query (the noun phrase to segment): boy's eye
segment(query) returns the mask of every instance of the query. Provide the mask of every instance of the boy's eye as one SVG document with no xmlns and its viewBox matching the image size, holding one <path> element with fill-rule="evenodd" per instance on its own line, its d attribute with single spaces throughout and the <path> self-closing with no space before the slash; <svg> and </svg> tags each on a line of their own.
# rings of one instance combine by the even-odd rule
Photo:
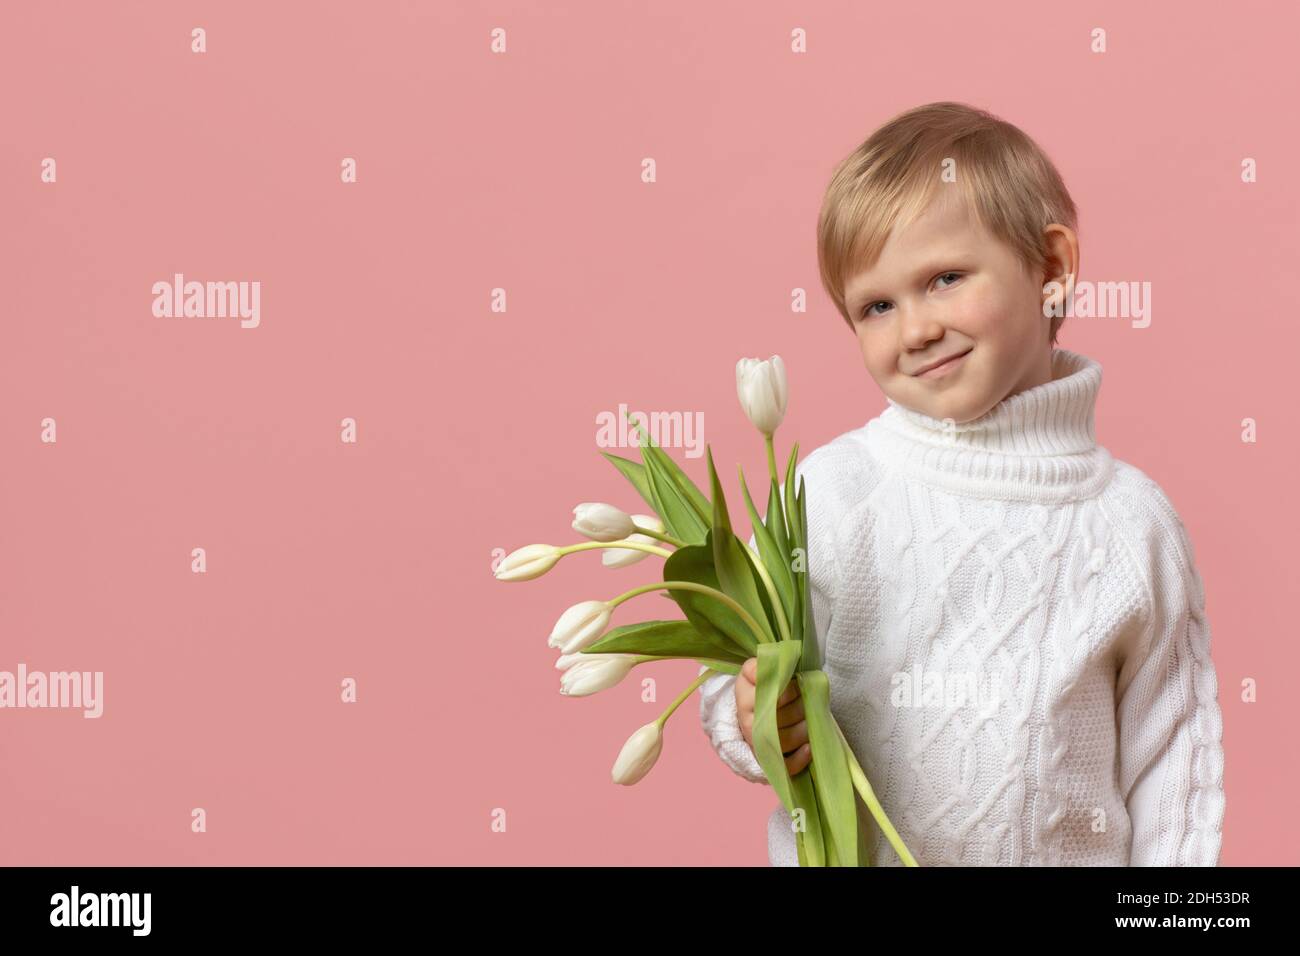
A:
<svg viewBox="0 0 1300 956">
<path fill-rule="evenodd" d="M 881 314 L 872 310 L 878 305 L 888 304 L 883 300 L 879 300 L 868 305 L 863 309 L 862 316 L 864 318 Z M 935 279 L 943 279 L 951 277 L 954 281 L 961 278 L 961 274 L 956 272 L 945 272 L 936 276 Z"/>
</svg>

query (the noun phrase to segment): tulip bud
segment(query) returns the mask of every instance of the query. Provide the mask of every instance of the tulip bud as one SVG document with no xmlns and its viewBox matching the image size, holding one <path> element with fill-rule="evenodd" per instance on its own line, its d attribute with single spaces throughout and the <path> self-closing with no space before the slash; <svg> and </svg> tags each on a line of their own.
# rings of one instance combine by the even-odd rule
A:
<svg viewBox="0 0 1300 956">
<path fill-rule="evenodd" d="M 635 549 L 614 548 L 602 550 L 602 563 L 605 567 L 618 568 L 633 564 L 649 556 L 649 552 Z M 636 514 L 631 517 L 636 526 L 649 528 L 659 533 L 664 533 L 664 525 L 658 517 L 653 515 Z M 636 543 L 653 545 L 658 543 L 656 539 L 644 534 L 632 534 L 624 539 Z"/>
<path fill-rule="evenodd" d="M 636 654 L 590 654 L 575 662 L 562 672 L 560 694 L 568 696 L 587 696 L 609 688 L 619 683 L 636 663 Z"/>
<path fill-rule="evenodd" d="M 555 665 L 556 669 L 563 671 L 567 669 L 580 660 L 589 660 L 594 655 L 584 655 L 580 652 L 572 654 L 561 654 L 557 659 Z"/>
<path fill-rule="evenodd" d="M 549 544 L 531 544 L 518 549 L 507 555 L 499 564 L 494 573 L 497 580 L 510 581 L 521 581 L 538 577 L 550 570 L 561 557 L 560 550 Z"/>
<path fill-rule="evenodd" d="M 611 775 L 613 782 L 623 785 L 632 785 L 640 781 L 654 766 L 662 751 L 663 737 L 659 721 L 655 720 L 641 727 L 630 736 L 622 748 L 614 764 Z"/>
<path fill-rule="evenodd" d="M 779 356 L 775 355 L 764 361 L 747 358 L 739 360 L 736 367 L 738 397 L 746 415 L 758 430 L 766 435 L 774 433 L 780 425 L 786 412 L 788 392 L 786 375 L 783 363 Z"/>
<path fill-rule="evenodd" d="M 575 517 L 571 527 L 581 534 L 596 541 L 609 542 L 625 538 L 634 533 L 633 520 L 623 511 L 609 504 L 588 502 L 580 504 L 573 509 Z"/>
<path fill-rule="evenodd" d="M 549 646 L 561 648 L 563 654 L 573 654 L 581 651 L 596 641 L 608 626 L 613 608 L 608 602 L 598 600 L 582 601 L 567 609 L 559 618 L 548 640 Z"/>
</svg>

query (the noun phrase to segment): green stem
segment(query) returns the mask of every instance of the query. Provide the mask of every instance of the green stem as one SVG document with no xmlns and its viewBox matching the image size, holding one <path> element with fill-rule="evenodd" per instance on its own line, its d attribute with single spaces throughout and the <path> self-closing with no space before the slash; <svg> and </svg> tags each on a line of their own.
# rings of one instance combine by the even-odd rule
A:
<svg viewBox="0 0 1300 956">
<path fill-rule="evenodd" d="M 883 832 L 905 866 L 918 867 L 916 861 L 899 836 L 885 813 L 843 732 L 836 723 L 836 729 L 848 757 L 850 773 L 856 788 Z"/>
<path fill-rule="evenodd" d="M 776 482 L 779 488 L 781 483 L 779 478 L 777 472 L 774 448 L 773 434 L 764 434 L 770 477 Z"/>
<path fill-rule="evenodd" d="M 575 552 L 585 550 L 610 548 L 639 550 L 658 555 L 666 558 L 671 556 L 673 552 L 650 545 L 623 540 L 609 543 L 592 541 L 557 548 L 561 556 Z"/>
<path fill-rule="evenodd" d="M 608 601 L 612 608 L 631 598 L 647 592 L 660 589 L 673 590 L 687 590 L 706 594 L 721 601 L 738 614 L 754 634 L 759 643 L 770 642 L 768 636 L 751 614 L 730 596 L 714 588 L 688 581 L 659 581 L 640 586 L 632 589 Z"/>
<path fill-rule="evenodd" d="M 638 525 L 635 525 L 637 533 L 642 534 L 660 540 L 678 547 L 685 547 L 686 543 L 665 533 Z"/>
<path fill-rule="evenodd" d="M 657 720 L 661 729 L 672 714 L 700 685 L 714 673 L 711 669 L 701 672 L 673 702 Z"/>
</svg>

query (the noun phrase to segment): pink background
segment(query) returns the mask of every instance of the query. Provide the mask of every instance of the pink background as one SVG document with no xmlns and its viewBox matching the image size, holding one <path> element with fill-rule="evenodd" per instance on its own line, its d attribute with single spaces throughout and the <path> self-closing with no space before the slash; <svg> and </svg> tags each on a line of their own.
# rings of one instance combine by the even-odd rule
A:
<svg viewBox="0 0 1300 956">
<path fill-rule="evenodd" d="M 778 453 L 797 438 L 806 452 L 877 414 L 885 403 L 817 280 L 814 219 L 832 165 L 895 112 L 940 98 L 972 102 L 1022 126 L 1052 154 L 1081 210 L 1082 279 L 1152 282 L 1152 326 L 1117 320 L 1068 320 L 1060 343 L 1104 364 L 1098 440 L 1160 481 L 1189 527 L 1206 587 L 1225 728 L 1227 809 L 1222 864 L 1298 863 L 1295 591 L 1295 267 L 1297 214 L 1294 5 L 1239 2 L 1205 15 L 1182 4 L 804 4 L 100 3 L 6 4 L 0 29 L 2 244 L 7 299 L 1 351 L 0 669 L 105 671 L 105 712 L 0 710 L 0 862 L 15 864 L 767 864 L 765 821 L 777 798 L 725 769 L 700 730 L 695 696 L 671 719 L 661 764 L 636 788 L 613 786 L 608 771 L 627 734 L 659 713 L 697 671 L 679 661 L 632 672 L 658 678 L 658 702 L 642 703 L 636 678 L 593 698 L 563 699 L 546 636 L 563 608 L 655 578 L 652 561 L 615 573 L 589 553 L 523 585 L 492 579 L 494 549 L 573 541 L 570 508 L 589 499 L 645 510 L 596 447 L 595 415 L 618 408 L 700 411 L 735 503 L 734 462 L 761 475 L 763 453 L 734 396 L 736 358 L 782 354 L 793 394 Z M 262 282 L 262 322 L 153 318 L 151 284 L 172 277 Z M 654 596 L 628 606 L 621 622 L 663 614 Z M 489 53 L 490 30 L 507 28 L 508 54 Z M 358 419 L 358 445 L 339 442 L 342 418 Z M 1089 52 L 1091 28 L 1108 30 L 1109 53 Z M 359 702 L 340 703 L 340 680 L 357 678 Z M 208 53 L 190 53 L 192 27 L 207 28 Z M 358 159 L 358 183 L 340 183 L 340 161 Z M 1259 182 L 1240 182 L 1242 157 L 1258 160 Z M 45 416 L 57 418 L 58 444 L 38 440 Z M 808 313 L 790 313 L 794 287 L 809 290 Z M 1258 420 L 1258 444 L 1239 440 L 1244 417 Z M 789 52 L 794 27 L 807 29 L 808 53 Z M 193 547 L 207 549 L 208 573 L 190 572 Z M 58 183 L 39 181 L 45 156 L 57 159 Z M 658 183 L 639 181 L 645 156 L 657 159 Z M 208 833 L 190 832 L 193 807 L 207 810 Z M 1257 704 L 1239 700 L 1246 677 L 1260 682 Z M 507 289 L 508 312 L 488 308 L 495 287 Z M 496 807 L 507 811 L 507 833 L 489 828 Z M 703 459 L 684 462 L 703 483 Z"/>
</svg>

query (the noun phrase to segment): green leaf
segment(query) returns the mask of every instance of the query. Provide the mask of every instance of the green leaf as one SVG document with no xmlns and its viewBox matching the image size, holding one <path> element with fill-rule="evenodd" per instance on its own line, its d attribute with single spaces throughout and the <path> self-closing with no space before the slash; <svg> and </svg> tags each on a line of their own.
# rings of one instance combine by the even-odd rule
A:
<svg viewBox="0 0 1300 956">
<path fill-rule="evenodd" d="M 791 589 L 794 600 L 793 606 L 789 608 L 792 638 L 801 639 L 803 635 L 799 626 L 797 580 L 794 575 L 792 550 L 793 544 L 787 532 L 787 524 L 782 505 L 781 489 L 773 478 L 770 482 L 768 510 L 766 523 L 778 545 L 787 577 L 791 582 Z"/>
<path fill-rule="evenodd" d="M 687 620 L 661 620 L 636 623 L 613 628 L 585 649 L 581 653 L 624 653 L 650 655 L 663 659 L 690 658 L 733 663 L 739 666 L 747 659 L 728 639 L 710 634 L 701 633 Z"/>
<path fill-rule="evenodd" d="M 798 859 L 801 867 L 819 867 L 829 865 L 826 857 L 826 831 L 812 776 L 812 764 L 794 776 L 791 781 L 796 806 L 805 808 L 805 831 L 797 834 Z"/>
<path fill-rule="evenodd" d="M 710 453 L 707 457 L 713 495 L 714 511 L 714 526 L 708 531 L 708 542 L 713 551 L 714 569 L 723 590 L 753 616 L 764 630 L 768 640 L 776 639 L 768 614 L 771 609 L 760 595 L 759 584 L 756 580 L 747 546 L 732 533 L 724 495 Z"/>
<path fill-rule="evenodd" d="M 797 441 L 792 449 L 788 464 L 783 488 L 785 517 L 787 522 L 787 529 L 791 550 L 798 546 L 797 534 L 798 524 L 798 517 L 796 497 L 795 475 L 798 447 Z"/>
<path fill-rule="evenodd" d="M 778 639 L 781 633 L 772 600 L 769 592 L 758 571 L 760 559 L 749 545 L 740 538 L 736 537 L 740 552 L 745 558 L 753 580 L 753 584 L 761 607 L 762 615 L 759 619 L 765 626 L 765 630 Z"/>
<path fill-rule="evenodd" d="M 736 611 L 716 598 L 703 593 L 681 589 L 668 589 L 664 593 L 680 607 L 697 630 L 718 640 L 728 641 L 745 654 L 744 659 L 755 656 L 758 639 Z M 677 548 L 664 563 L 664 581 L 686 581 L 706 586 L 718 591 L 723 591 L 714 567 L 712 547 L 706 544 Z"/>
<path fill-rule="evenodd" d="M 817 638 L 811 600 L 811 556 L 806 545 L 807 507 L 803 475 L 800 475 L 797 496 L 800 518 L 799 524 L 801 532 L 805 539 L 805 554 L 804 571 L 796 582 L 800 590 L 798 604 L 802 619 L 799 632 L 805 643 L 805 648 L 801 669 L 811 671 L 822 670 L 822 661 L 819 642 Z"/>
<path fill-rule="evenodd" d="M 789 538 L 787 532 L 779 487 L 773 478 L 770 482 L 769 497 L 766 518 L 766 525 L 777 545 L 788 577 L 793 581 L 793 577 L 790 567 L 791 563 Z"/>
<path fill-rule="evenodd" d="M 819 810 L 825 856 L 827 868 L 841 866 L 836 849 L 833 832 L 830 825 L 830 820 L 819 804 Z M 816 776 L 810 763 L 808 770 L 814 781 L 814 792 Z"/>
<path fill-rule="evenodd" d="M 859 837 L 856 798 L 844 747 L 830 710 L 830 692 L 828 676 L 823 670 L 800 670 L 797 674 L 812 751 L 811 771 L 823 820 L 832 836 L 832 852 L 827 855 L 834 858 L 832 865 L 858 866 Z"/>
<path fill-rule="evenodd" d="M 788 564 L 783 558 L 778 544 L 760 517 L 750 495 L 741 468 L 739 477 L 743 495 L 750 518 L 760 558 L 777 591 L 783 614 L 788 625 L 793 629 L 795 606 L 794 583 Z"/>
<path fill-rule="evenodd" d="M 657 449 L 659 462 L 665 472 L 690 504 L 703 523 L 707 526 L 711 515 L 711 506 L 704 494 L 667 453 Z"/>
<path fill-rule="evenodd" d="M 785 515 L 787 522 L 787 534 L 790 539 L 790 548 L 796 547 L 795 536 L 795 487 L 794 478 L 799 445 L 796 441 L 792 448 L 787 467 L 783 491 L 784 492 Z"/>
<path fill-rule="evenodd" d="M 659 472 L 666 476 L 670 485 L 695 513 L 702 523 L 707 526 L 711 512 L 709 501 L 700 490 L 677 464 L 674 459 L 652 441 L 638 420 L 628 416 L 629 421 L 637 431 L 644 461 L 653 460 Z"/>
<path fill-rule="evenodd" d="M 793 635 L 802 640 L 808 635 L 804 625 L 806 617 L 804 579 L 808 563 L 807 545 L 801 520 L 802 513 L 797 500 L 794 478 L 798 443 L 794 444 L 789 461 L 784 489 L 786 507 L 785 516 L 787 521 L 795 596 L 795 606 Z M 795 564 L 802 564 L 803 570 L 796 569 Z"/>
<path fill-rule="evenodd" d="M 658 515 L 658 507 L 648 483 L 648 478 L 645 472 L 645 468 L 642 464 L 605 452 L 600 453 L 607 459 L 626 477 L 649 507 Z"/>
<path fill-rule="evenodd" d="M 651 492 L 660 507 L 658 513 L 669 534 L 689 544 L 697 544 L 703 542 L 707 529 L 707 523 L 700 518 L 663 469 L 659 459 L 647 453 L 644 459 L 646 473 Z"/>
<path fill-rule="evenodd" d="M 753 734 L 753 751 L 769 782 L 792 817 L 797 805 L 802 805 L 806 813 L 811 814 L 807 803 L 797 804 L 780 742 L 777 721 L 777 702 L 794 675 L 801 651 L 801 643 L 797 641 L 779 641 L 759 645 L 757 649 L 757 674 Z M 814 830 L 809 819 L 809 831 Z"/>
<path fill-rule="evenodd" d="M 713 528 L 721 528 L 730 532 L 731 524 L 724 494 L 713 463 L 710 447 L 706 445 L 706 458 L 713 500 L 711 520 Z"/>
</svg>

